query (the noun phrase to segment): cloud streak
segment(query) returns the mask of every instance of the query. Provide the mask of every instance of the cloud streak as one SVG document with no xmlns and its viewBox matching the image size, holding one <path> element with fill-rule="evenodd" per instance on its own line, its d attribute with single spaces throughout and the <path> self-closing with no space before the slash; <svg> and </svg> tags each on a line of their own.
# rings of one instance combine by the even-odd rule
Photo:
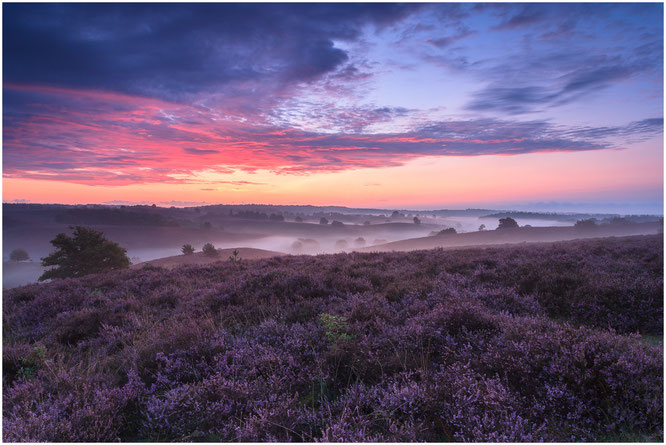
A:
<svg viewBox="0 0 666 445">
<path fill-rule="evenodd" d="M 11 107 L 5 115 L 4 145 L 5 177 L 55 179 L 88 184 L 124 184 L 142 182 L 207 183 L 206 173 L 232 173 L 239 170 L 247 171 L 266 170 L 283 174 L 310 174 L 323 171 L 398 166 L 418 157 L 445 156 L 513 155 L 540 152 L 562 152 L 596 150 L 619 147 L 622 140 L 629 138 L 646 138 L 663 131 L 663 119 L 657 118 L 634 122 L 622 127 L 562 128 L 543 121 L 524 121 L 489 119 L 455 120 L 428 123 L 400 133 L 338 132 L 319 132 L 272 124 L 262 120 L 220 120 L 224 110 L 205 111 L 192 106 L 125 95 L 73 90 L 36 88 L 17 86 L 8 94 L 46 95 L 38 104 L 56 102 L 66 105 L 57 111 L 46 105 Z M 395 114 L 396 110 L 388 108 L 374 110 L 376 114 Z M 360 117 L 359 129 L 365 127 L 364 118 Z M 363 109 L 347 117 L 352 121 Z M 256 183 L 243 182 L 242 185 L 260 185 Z M 228 184 L 241 185 L 236 180 Z"/>
</svg>

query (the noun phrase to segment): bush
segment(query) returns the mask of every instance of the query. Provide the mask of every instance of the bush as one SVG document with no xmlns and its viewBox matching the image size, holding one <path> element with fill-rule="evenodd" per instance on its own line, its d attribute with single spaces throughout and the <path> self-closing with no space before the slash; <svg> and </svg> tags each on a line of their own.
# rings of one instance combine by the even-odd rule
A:
<svg viewBox="0 0 666 445">
<path fill-rule="evenodd" d="M 421 224 L 421 220 L 417 217 L 415 216 L 413 219 L 414 224 L 420 225 Z"/>
<path fill-rule="evenodd" d="M 456 234 L 457 232 L 455 228 L 447 228 L 438 232 L 438 235 L 447 235 Z"/>
<path fill-rule="evenodd" d="M 334 227 L 342 227 L 345 225 L 342 222 L 338 221 L 332 221 L 331 226 Z"/>
<path fill-rule="evenodd" d="M 107 240 L 102 233 L 86 227 L 77 226 L 73 228 L 73 238 L 63 233 L 57 235 L 51 242 L 57 250 L 41 260 L 44 267 L 57 266 L 44 272 L 39 278 L 40 281 L 57 278 L 80 277 L 85 275 L 113 270 L 128 268 L 131 262 L 126 254 L 126 250 L 114 242 Z"/>
<path fill-rule="evenodd" d="M 319 223 L 323 225 L 326 225 L 330 222 L 325 218 L 323 217 L 321 218 Z"/>
<path fill-rule="evenodd" d="M 210 243 L 207 243 L 203 246 L 202 251 L 206 256 L 211 257 L 215 257 L 219 256 L 219 252 L 218 251 L 214 246 L 214 245 Z"/>
<path fill-rule="evenodd" d="M 194 253 L 195 251 L 194 247 L 193 246 L 189 244 L 184 244 L 186 245 L 183 245 L 181 250 L 184 255 L 190 255 Z"/>
</svg>

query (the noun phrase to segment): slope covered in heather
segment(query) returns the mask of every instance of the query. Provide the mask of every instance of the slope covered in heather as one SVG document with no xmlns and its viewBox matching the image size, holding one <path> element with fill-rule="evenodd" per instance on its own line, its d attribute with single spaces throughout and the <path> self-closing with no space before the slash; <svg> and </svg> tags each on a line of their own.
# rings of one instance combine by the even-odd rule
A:
<svg viewBox="0 0 666 445">
<path fill-rule="evenodd" d="M 663 440 L 663 390 L 663 237 L 645 236 L 512 247 L 282 257 L 167 269 L 152 267 L 18 288 L 5 292 L 3 308 L 3 440 L 7 441 L 90 441 L 137 440 L 278 441 L 538 441 Z"/>
</svg>

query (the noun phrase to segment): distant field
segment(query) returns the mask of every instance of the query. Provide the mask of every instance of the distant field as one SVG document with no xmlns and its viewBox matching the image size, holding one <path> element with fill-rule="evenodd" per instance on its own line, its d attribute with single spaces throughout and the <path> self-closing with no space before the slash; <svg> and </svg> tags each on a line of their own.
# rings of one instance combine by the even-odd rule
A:
<svg viewBox="0 0 666 445">
<path fill-rule="evenodd" d="M 486 442 L 663 441 L 663 236 L 643 236 L 452 250 L 288 256 L 172 268 L 148 267 L 18 288 L 3 293 L 3 440 L 8 441 L 396 441 L 481 441 Z"/>
</svg>

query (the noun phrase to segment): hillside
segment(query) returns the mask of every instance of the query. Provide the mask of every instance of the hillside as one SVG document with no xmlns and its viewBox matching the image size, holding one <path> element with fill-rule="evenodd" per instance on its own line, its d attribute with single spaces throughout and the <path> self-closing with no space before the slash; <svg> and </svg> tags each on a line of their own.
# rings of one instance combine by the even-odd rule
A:
<svg viewBox="0 0 666 445">
<path fill-rule="evenodd" d="M 3 439 L 7 441 L 399 441 L 511 441 L 663 441 L 663 237 L 659 235 L 533 245 L 387 253 L 358 253 L 314 256 L 286 256 L 174 268 L 148 267 L 6 290 L 3 302 Z"/>
<path fill-rule="evenodd" d="M 658 222 L 649 223 L 605 224 L 591 230 L 582 230 L 575 227 L 522 227 L 513 229 L 491 230 L 466 233 L 439 235 L 407 239 L 359 249 L 359 251 L 372 252 L 407 251 L 426 249 L 505 244 L 522 243 L 554 242 L 581 239 L 655 234 L 664 226 Z"/>
<path fill-rule="evenodd" d="M 260 249 L 248 248 L 240 248 L 236 249 L 217 249 L 218 253 L 217 257 L 204 256 L 203 252 L 197 252 L 190 255 L 179 255 L 161 258 L 136 264 L 130 267 L 135 269 L 144 267 L 147 265 L 158 267 L 171 268 L 187 265 L 205 265 L 215 263 L 221 261 L 228 261 L 229 257 L 233 255 L 235 250 L 238 252 L 238 257 L 241 261 L 259 259 L 285 255 L 284 253 Z"/>
</svg>

